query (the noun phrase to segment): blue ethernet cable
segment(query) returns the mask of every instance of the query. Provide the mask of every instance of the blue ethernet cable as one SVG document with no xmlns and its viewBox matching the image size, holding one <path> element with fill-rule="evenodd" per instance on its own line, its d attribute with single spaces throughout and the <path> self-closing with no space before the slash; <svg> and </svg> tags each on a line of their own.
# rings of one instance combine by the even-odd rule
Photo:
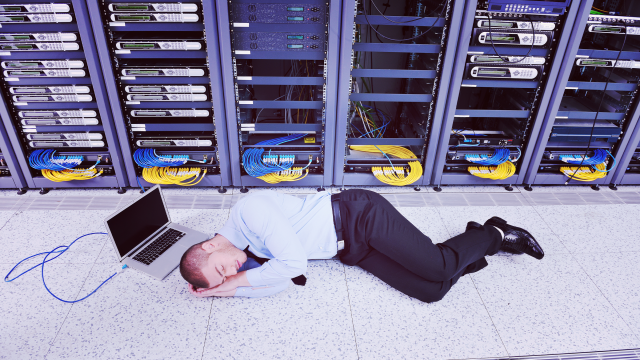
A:
<svg viewBox="0 0 640 360">
<path fill-rule="evenodd" d="M 243 165 L 247 174 L 253 177 L 259 177 L 276 172 L 290 169 L 295 164 L 295 155 L 279 155 L 281 156 L 266 154 L 268 155 L 263 156 L 265 150 L 262 148 L 249 148 L 243 154 Z M 299 139 L 305 136 L 305 134 L 294 134 L 283 137 L 258 142 L 256 145 L 278 145 Z"/>
<path fill-rule="evenodd" d="M 617 162 L 614 156 L 607 150 L 606 149 L 606 153 L 613 159 L 613 163 L 611 167 L 607 170 L 600 170 L 595 166 L 596 165 L 592 166 L 596 171 L 601 172 L 608 172 L 612 170 L 616 165 Z"/>
<path fill-rule="evenodd" d="M 87 236 L 94 235 L 108 235 L 107 233 L 101 232 L 97 232 L 95 233 L 91 233 L 85 234 L 77 238 L 68 245 L 62 245 L 57 247 L 51 251 L 39 253 L 28 257 L 22 260 L 15 265 L 4 278 L 4 282 L 11 282 L 17 279 L 23 275 L 40 266 L 41 268 L 41 276 L 43 284 L 48 293 L 58 300 L 67 303 L 75 303 L 83 300 L 94 294 L 95 292 L 107 282 L 119 273 L 119 272 L 113 273 L 110 277 L 103 281 L 100 285 L 87 295 L 80 299 L 76 300 L 65 300 L 60 298 L 54 294 L 52 292 L 46 284 L 44 273 L 45 264 L 57 258 L 63 254 L 78 240 Z M 44 254 L 46 254 L 41 263 L 38 264 L 21 273 L 13 278 L 9 279 L 10 276 L 17 267 L 24 262 L 32 258 Z M 123 265 L 120 272 L 128 267 L 127 265 Z M 49 258 L 50 254 L 57 254 L 54 258 Z"/>
<path fill-rule="evenodd" d="M 510 160 L 510 150 L 506 148 L 496 148 L 491 156 L 476 154 L 466 154 L 465 159 L 470 162 L 481 165 L 489 166 L 494 165 L 499 165 L 506 162 Z"/>
<path fill-rule="evenodd" d="M 40 170 L 48 169 L 46 170 L 58 171 L 69 170 L 74 168 L 81 164 L 84 160 L 83 156 L 79 155 L 55 156 L 55 150 L 49 149 L 39 149 L 32 152 L 29 156 L 28 160 L 29 164 L 33 169 Z"/>
<path fill-rule="evenodd" d="M 599 149 L 594 149 L 594 155 L 583 159 L 583 155 L 565 154 L 559 154 L 558 159 L 566 163 L 580 165 L 578 164 L 587 165 L 596 165 L 601 164 L 605 162 L 608 154 L 610 154 L 607 150 Z"/>
</svg>

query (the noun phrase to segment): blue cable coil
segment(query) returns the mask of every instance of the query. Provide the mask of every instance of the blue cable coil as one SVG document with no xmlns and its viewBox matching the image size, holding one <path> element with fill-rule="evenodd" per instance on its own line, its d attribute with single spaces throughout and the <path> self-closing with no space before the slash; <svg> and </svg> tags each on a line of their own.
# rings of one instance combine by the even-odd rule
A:
<svg viewBox="0 0 640 360">
<path fill-rule="evenodd" d="M 108 281 L 120 272 L 113 273 L 110 277 L 103 281 L 100 285 L 87 295 L 77 300 L 64 300 L 55 295 L 49 288 L 46 283 L 44 275 L 45 264 L 57 258 L 66 252 L 75 242 L 84 237 L 91 235 L 107 235 L 107 233 L 101 232 L 96 232 L 83 235 L 77 238 L 71 243 L 68 245 L 62 245 L 57 247 L 51 251 L 39 253 L 28 257 L 22 260 L 15 265 L 4 278 L 4 282 L 11 282 L 17 279 L 23 275 L 38 267 L 41 267 L 41 278 L 44 286 L 47 291 L 51 295 L 58 300 L 67 303 L 75 303 L 84 300 L 93 294 Z M 34 257 L 46 254 L 41 263 L 38 264 L 21 273 L 13 278 L 9 279 L 10 276 L 17 267 L 24 262 Z M 123 265 L 121 270 L 127 269 L 127 265 Z M 58 254 L 51 258 L 48 257 L 53 254 Z"/>
<path fill-rule="evenodd" d="M 566 154 L 561 154 L 557 155 L 558 159 L 566 163 L 577 165 L 588 166 L 592 166 L 593 169 L 598 172 L 608 172 L 615 167 L 617 162 L 614 156 L 608 150 L 600 149 L 594 149 L 594 155 L 590 157 L 584 157 L 584 155 Z M 608 156 L 612 157 L 613 163 L 610 169 L 606 170 L 600 170 L 595 166 L 606 162 Z"/>
<path fill-rule="evenodd" d="M 134 152 L 133 157 L 135 162 L 140 166 L 144 168 L 163 167 L 180 166 L 186 164 L 190 160 L 188 155 L 157 155 L 154 149 L 144 148 L 146 149 L 138 149 Z"/>
<path fill-rule="evenodd" d="M 510 160 L 510 150 L 506 148 L 499 148 L 495 149 L 493 155 L 479 154 L 465 154 L 465 160 L 476 164 L 488 166 L 495 165 L 499 165 L 504 163 Z"/>
<path fill-rule="evenodd" d="M 272 173 L 288 170 L 295 164 L 295 155 L 271 155 L 270 153 L 263 156 L 265 149 L 261 148 L 248 148 L 243 154 L 243 166 L 248 175 L 255 177 L 260 177 Z M 307 134 L 295 134 L 259 142 L 255 145 L 279 145 L 288 142 L 297 140 L 305 136 Z M 311 159 L 309 163 L 303 170 L 311 164 Z"/>
<path fill-rule="evenodd" d="M 80 155 L 55 156 L 55 150 L 49 149 L 39 149 L 32 152 L 29 156 L 28 160 L 29 164 L 33 169 L 40 170 L 45 170 L 60 171 L 73 169 L 78 166 L 84 161 L 84 157 Z M 99 164 L 99 159 L 98 161 L 92 168 Z"/>
</svg>

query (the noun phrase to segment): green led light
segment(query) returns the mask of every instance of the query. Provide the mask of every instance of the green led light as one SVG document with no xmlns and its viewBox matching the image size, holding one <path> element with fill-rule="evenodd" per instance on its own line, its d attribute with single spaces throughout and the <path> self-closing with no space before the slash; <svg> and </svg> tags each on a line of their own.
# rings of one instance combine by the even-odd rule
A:
<svg viewBox="0 0 640 360">
<path fill-rule="evenodd" d="M 594 29 L 594 31 L 610 32 L 621 33 L 622 29 L 623 28 L 613 27 L 599 26 L 595 26 Z"/>
<path fill-rule="evenodd" d="M 32 63 L 20 62 L 11 62 L 7 63 L 7 66 L 12 68 L 27 67 L 38 67 L 39 65 L 39 63 L 35 63 L 31 62 Z"/>
<path fill-rule="evenodd" d="M 295 44 L 289 44 L 286 46 L 290 49 L 302 49 L 303 47 L 303 45 Z"/>
<path fill-rule="evenodd" d="M 505 36 L 493 36 L 489 35 L 488 37 L 487 35 L 487 40 L 491 40 L 508 41 L 514 41 L 516 40 L 515 37 Z"/>
<path fill-rule="evenodd" d="M 0 11 L 7 12 L 19 12 L 23 11 L 22 8 L 23 7 L 9 6 L 0 6 Z"/>
<path fill-rule="evenodd" d="M 0 16 L 0 21 L 5 22 L 18 22 L 25 21 L 26 17 L 20 16 Z"/>
<path fill-rule="evenodd" d="M 304 17 L 300 16 L 288 16 L 287 19 L 289 21 L 304 21 Z"/>
<path fill-rule="evenodd" d="M 292 40 L 304 40 L 304 35 L 287 35 L 287 39 Z"/>
<path fill-rule="evenodd" d="M 152 48 L 156 45 L 152 44 L 130 44 L 124 43 L 126 44 L 121 44 L 123 48 Z"/>
<path fill-rule="evenodd" d="M 41 74 L 39 71 L 10 71 L 12 72 L 8 72 L 12 75 L 33 75 L 37 76 Z"/>
<path fill-rule="evenodd" d="M 30 36 L 26 35 L 0 35 L 0 40 L 27 40 L 31 39 Z"/>
<path fill-rule="evenodd" d="M 480 70 L 479 73 L 481 75 L 506 75 L 507 72 L 506 71 L 494 70 Z"/>
<path fill-rule="evenodd" d="M 114 7 L 116 11 L 121 10 L 140 10 L 144 11 L 145 10 L 149 10 L 149 6 L 143 5 L 114 5 Z"/>
<path fill-rule="evenodd" d="M 583 60 L 582 63 L 582 65 L 606 65 L 609 63 L 606 61 L 588 60 Z"/>
<path fill-rule="evenodd" d="M 151 16 L 137 15 L 119 15 L 117 16 L 119 20 L 151 20 Z"/>
<path fill-rule="evenodd" d="M 304 7 L 287 7 L 287 11 L 301 12 L 304 11 Z"/>
</svg>

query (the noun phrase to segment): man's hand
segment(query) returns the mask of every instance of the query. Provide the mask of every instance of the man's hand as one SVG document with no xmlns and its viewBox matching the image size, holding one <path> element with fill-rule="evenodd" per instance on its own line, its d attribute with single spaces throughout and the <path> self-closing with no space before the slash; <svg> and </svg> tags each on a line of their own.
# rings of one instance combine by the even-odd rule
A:
<svg viewBox="0 0 640 360">
<path fill-rule="evenodd" d="M 211 288 L 206 289 L 204 288 L 196 289 L 193 285 L 188 283 L 188 288 L 190 293 L 197 297 L 208 297 L 212 296 L 223 297 L 227 297 L 234 296 L 237 288 L 233 288 L 232 290 L 224 290 L 219 289 L 223 284 L 219 286 Z"/>
</svg>

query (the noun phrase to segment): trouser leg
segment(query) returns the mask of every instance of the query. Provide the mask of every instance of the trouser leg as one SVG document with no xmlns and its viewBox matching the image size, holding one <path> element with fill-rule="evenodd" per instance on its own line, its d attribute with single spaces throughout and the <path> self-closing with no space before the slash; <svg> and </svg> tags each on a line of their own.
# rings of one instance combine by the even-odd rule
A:
<svg viewBox="0 0 640 360">
<path fill-rule="evenodd" d="M 388 201 L 378 194 L 362 190 L 350 193 L 344 192 L 340 199 L 346 203 L 341 208 L 347 209 L 348 217 L 342 221 L 348 231 L 350 237 L 348 241 L 353 242 L 357 251 L 362 252 L 365 246 L 361 243 L 366 241 L 366 247 L 375 249 L 411 272 L 426 280 L 440 282 L 453 279 L 457 275 L 464 271 L 469 265 L 479 261 L 487 255 L 495 254 L 498 250 L 502 239 L 500 233 L 491 226 L 485 226 L 467 231 L 442 243 L 435 244 L 401 214 Z M 355 217 L 357 207 L 364 209 Z"/>
<path fill-rule="evenodd" d="M 425 302 L 433 302 L 441 300 L 445 295 L 464 273 L 464 270 L 456 274 L 450 279 L 442 281 L 431 281 L 423 278 L 410 271 L 390 258 L 376 250 L 373 250 L 361 261 L 357 265 L 376 276 L 389 285 L 407 295 Z"/>
</svg>

